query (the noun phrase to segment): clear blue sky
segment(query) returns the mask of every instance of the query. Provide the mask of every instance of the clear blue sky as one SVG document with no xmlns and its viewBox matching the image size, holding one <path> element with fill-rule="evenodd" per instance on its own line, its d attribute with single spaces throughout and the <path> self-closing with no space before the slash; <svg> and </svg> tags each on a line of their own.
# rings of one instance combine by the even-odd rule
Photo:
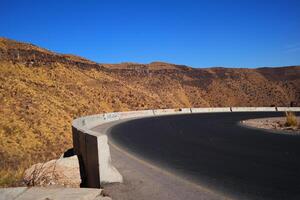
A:
<svg viewBox="0 0 300 200">
<path fill-rule="evenodd" d="M 79 55 L 100 63 L 132 62 L 147 63 L 154 61 L 162 61 L 180 64 L 184 64 L 194 67 L 222 66 L 227 67 L 249 67 L 295 65 L 300 65 L 300 0 L 200 0 L 196 1 L 188 0 L 177 1 L 159 0 L 145 0 L 134 1 L 130 0 L 118 1 L 109 0 L 105 1 L 80 0 L 48 0 L 0 0 L 1 16 L 0 36 L 36 44 L 54 51 Z"/>
</svg>

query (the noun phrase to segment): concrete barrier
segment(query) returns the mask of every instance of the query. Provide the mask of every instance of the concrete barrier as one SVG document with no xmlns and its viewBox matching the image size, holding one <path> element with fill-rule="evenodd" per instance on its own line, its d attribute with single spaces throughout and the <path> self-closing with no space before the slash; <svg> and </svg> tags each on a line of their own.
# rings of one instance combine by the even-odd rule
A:
<svg viewBox="0 0 300 200">
<path fill-rule="evenodd" d="M 207 107 L 209 108 L 191 108 L 191 112 L 194 113 L 200 113 L 215 112 L 231 112 L 231 111 L 230 107 L 217 107 L 211 108 Z"/>
<path fill-rule="evenodd" d="M 83 187 L 99 188 L 102 183 L 122 182 L 123 180 L 122 176 L 112 164 L 108 142 L 108 138 L 106 134 L 92 131 L 91 129 L 97 126 L 111 122 L 124 119 L 148 117 L 151 116 L 156 116 L 178 114 L 200 113 L 217 112 L 254 112 L 261 111 L 259 112 L 280 111 L 300 111 L 300 107 L 224 107 L 217 107 L 213 108 L 192 108 L 170 109 L 142 110 L 138 111 L 118 112 L 100 114 L 81 117 L 73 120 L 72 125 L 73 143 L 75 154 L 77 154 L 80 164 L 80 169 Z"/>
<path fill-rule="evenodd" d="M 122 176 L 112 164 L 111 159 L 109 147 L 107 141 L 107 135 L 101 133 L 97 133 L 89 129 L 99 125 L 119 119 L 119 115 L 115 113 L 109 113 L 111 114 L 96 115 L 79 118 L 73 121 L 72 126 L 73 142 L 74 152 L 78 157 L 80 164 L 80 171 L 82 182 L 82 187 L 99 188 L 102 183 L 122 182 L 123 180 Z"/>
<path fill-rule="evenodd" d="M 269 112 L 276 111 L 276 107 L 231 107 L 232 112 Z"/>
<path fill-rule="evenodd" d="M 122 182 L 123 178 L 116 168 L 112 165 L 107 135 L 101 133 L 97 133 L 91 130 L 93 127 L 114 121 L 123 119 L 141 117 L 152 116 L 154 115 L 153 110 L 144 110 L 140 111 L 118 112 L 100 114 L 94 115 L 86 116 L 73 120 L 72 124 L 73 144 L 74 150 L 78 157 L 80 164 L 80 169 L 82 182 L 82 186 L 87 187 L 96 188 L 100 188 L 100 185 L 104 183 Z"/>
<path fill-rule="evenodd" d="M 104 118 L 104 122 L 107 123 L 105 122 L 115 121 L 120 119 L 120 113 L 118 112 L 113 112 L 111 113 L 107 113 L 103 114 Z"/>
<path fill-rule="evenodd" d="M 154 114 L 153 110 L 141 110 L 137 111 L 133 111 L 121 112 L 120 115 L 120 119 L 134 118 L 139 117 L 153 116 Z"/>
<path fill-rule="evenodd" d="M 105 122 L 105 119 L 104 114 L 99 114 L 95 115 L 92 115 L 81 118 L 83 119 L 78 120 L 79 125 L 85 127 L 87 129 L 88 129 L 95 126 L 96 125 L 100 124 L 101 122 Z"/>
<path fill-rule="evenodd" d="M 282 111 L 280 112 L 289 111 L 296 112 L 300 112 L 300 107 L 277 107 L 277 111 Z"/>
<path fill-rule="evenodd" d="M 163 115 L 178 114 L 186 114 L 191 113 L 190 108 L 180 108 L 176 109 L 159 109 L 153 110 L 155 116 L 156 115 Z"/>
</svg>

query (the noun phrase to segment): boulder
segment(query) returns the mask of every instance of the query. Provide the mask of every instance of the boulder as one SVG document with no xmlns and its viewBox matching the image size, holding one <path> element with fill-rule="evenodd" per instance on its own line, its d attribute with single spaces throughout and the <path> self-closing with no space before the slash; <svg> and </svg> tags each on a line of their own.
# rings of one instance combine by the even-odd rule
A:
<svg viewBox="0 0 300 200">
<path fill-rule="evenodd" d="M 80 187 L 81 180 L 80 176 L 79 163 L 78 159 L 76 155 L 64 158 L 62 157 L 56 160 L 52 160 L 44 163 L 39 163 L 32 166 L 24 172 L 24 182 L 29 186 L 41 186 L 56 185 L 60 185 L 70 187 Z"/>
</svg>

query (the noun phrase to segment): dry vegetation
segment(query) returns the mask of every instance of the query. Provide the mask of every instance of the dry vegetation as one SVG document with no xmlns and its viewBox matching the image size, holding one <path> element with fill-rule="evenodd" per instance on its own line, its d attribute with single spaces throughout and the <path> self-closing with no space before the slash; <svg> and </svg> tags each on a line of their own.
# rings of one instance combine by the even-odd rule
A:
<svg viewBox="0 0 300 200">
<path fill-rule="evenodd" d="M 55 158 L 72 145 L 71 128 L 71 122 L 73 118 L 83 115 L 105 112 L 157 108 L 171 108 L 211 106 L 253 106 L 288 105 L 292 101 L 300 102 L 300 67 L 295 67 L 252 69 L 226 69 L 222 68 L 200 69 L 195 69 L 188 67 L 156 62 L 147 65 L 131 63 L 125 63 L 112 65 L 98 64 L 76 56 L 57 54 L 35 46 L 10 40 L 0 38 L 0 185 L 5 186 L 15 184 L 22 174 L 24 169 L 34 163 Z"/>
<path fill-rule="evenodd" d="M 296 115 L 294 114 L 296 113 L 290 112 L 286 112 L 286 121 L 284 125 L 290 127 L 297 127 L 298 124 Z"/>
</svg>

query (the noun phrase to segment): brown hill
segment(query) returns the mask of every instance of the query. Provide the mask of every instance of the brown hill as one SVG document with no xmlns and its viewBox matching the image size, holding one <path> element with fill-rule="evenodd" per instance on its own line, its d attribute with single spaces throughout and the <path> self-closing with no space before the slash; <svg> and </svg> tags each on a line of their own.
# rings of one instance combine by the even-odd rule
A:
<svg viewBox="0 0 300 200">
<path fill-rule="evenodd" d="M 273 68 L 245 69 L 215 68 L 197 69 L 185 66 L 158 62 L 147 64 L 130 63 L 112 64 L 99 64 L 77 56 L 60 54 L 29 44 L 6 39 L 0 38 L 0 170 L 0 185 L 10 185 L 21 176 L 24 168 L 35 162 L 50 159 L 56 157 L 72 145 L 71 132 L 71 120 L 78 116 L 102 112 L 158 108 L 200 107 L 205 106 L 268 106 L 272 105 L 283 106 L 289 105 L 292 100 L 300 104 L 300 66 Z"/>
</svg>

